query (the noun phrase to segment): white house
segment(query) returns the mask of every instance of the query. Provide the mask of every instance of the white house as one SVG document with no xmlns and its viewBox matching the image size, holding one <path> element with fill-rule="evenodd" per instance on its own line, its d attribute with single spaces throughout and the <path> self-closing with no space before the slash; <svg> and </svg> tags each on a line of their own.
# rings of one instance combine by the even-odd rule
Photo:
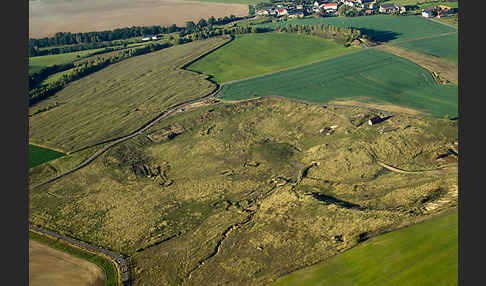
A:
<svg viewBox="0 0 486 286">
<path fill-rule="evenodd" d="M 142 41 L 148 41 L 152 38 L 150 37 L 144 37 L 143 36 Z"/>
</svg>

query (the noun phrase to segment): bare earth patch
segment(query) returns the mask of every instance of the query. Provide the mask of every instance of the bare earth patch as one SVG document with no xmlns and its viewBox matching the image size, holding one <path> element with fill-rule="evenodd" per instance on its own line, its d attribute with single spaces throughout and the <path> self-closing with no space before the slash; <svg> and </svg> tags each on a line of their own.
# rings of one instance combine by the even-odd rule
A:
<svg viewBox="0 0 486 286">
<path fill-rule="evenodd" d="M 458 85 L 458 64 L 432 56 L 419 53 L 404 49 L 394 46 L 383 44 L 376 47 L 376 49 L 391 53 L 396 55 L 407 59 L 423 67 L 432 72 L 438 73 L 442 77 L 448 80 L 452 83 Z"/>
<path fill-rule="evenodd" d="M 82 0 L 75 1 L 63 0 L 48 1 L 44 0 L 29 1 L 29 37 L 36 38 L 52 36 L 57 32 L 84 32 L 108 30 L 130 26 L 173 25 L 184 26 L 186 21 L 198 21 L 201 17 L 206 19 L 212 16 L 216 18 L 230 15 L 243 16 L 248 14 L 248 6 L 240 4 L 210 3 L 179 0 Z"/>
<path fill-rule="evenodd" d="M 351 100 L 334 100 L 329 102 L 330 104 L 349 105 L 354 105 L 383 110 L 390 111 L 388 112 L 404 113 L 414 115 L 420 114 L 421 112 L 413 109 L 395 105 L 386 103 L 379 104 L 373 103 L 366 103 L 361 101 Z"/>
<path fill-rule="evenodd" d="M 75 257 L 63 252 L 49 247 L 35 241 L 29 240 L 29 286 L 42 286 L 46 285 L 55 286 L 60 285 L 83 286 L 104 286 L 104 273 L 98 266 L 82 259 Z"/>
</svg>

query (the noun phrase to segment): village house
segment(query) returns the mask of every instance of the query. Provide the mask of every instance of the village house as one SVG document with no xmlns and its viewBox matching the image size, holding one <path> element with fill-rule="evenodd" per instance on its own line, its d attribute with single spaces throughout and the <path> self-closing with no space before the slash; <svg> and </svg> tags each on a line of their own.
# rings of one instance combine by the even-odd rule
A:
<svg viewBox="0 0 486 286">
<path fill-rule="evenodd" d="M 302 18 L 304 17 L 304 13 L 301 11 L 292 11 L 294 12 L 289 12 L 288 16 L 290 17 L 288 18 Z"/>
<path fill-rule="evenodd" d="M 386 14 L 395 13 L 405 13 L 407 9 L 400 4 L 388 3 L 390 4 L 382 4 L 379 9 L 379 12 L 382 13 Z"/>
<path fill-rule="evenodd" d="M 280 16 L 288 15 L 288 10 L 286 8 L 282 8 L 277 10 L 277 15 Z"/>
<path fill-rule="evenodd" d="M 324 3 L 319 6 L 319 9 L 323 9 L 328 12 L 333 12 L 337 11 L 337 3 Z"/>
<path fill-rule="evenodd" d="M 434 7 L 428 7 L 430 8 L 425 8 L 422 12 L 422 16 L 428 18 L 433 17 L 437 15 L 436 9 L 432 8 Z"/>
<path fill-rule="evenodd" d="M 375 116 L 373 117 L 368 120 L 368 124 L 371 126 L 381 122 L 384 120 L 382 118 L 378 116 Z"/>
</svg>

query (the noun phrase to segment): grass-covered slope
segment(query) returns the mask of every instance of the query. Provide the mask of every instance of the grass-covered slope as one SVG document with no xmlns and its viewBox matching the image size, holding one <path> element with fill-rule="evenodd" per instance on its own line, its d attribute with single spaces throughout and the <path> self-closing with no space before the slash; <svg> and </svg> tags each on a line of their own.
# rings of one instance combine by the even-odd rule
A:
<svg viewBox="0 0 486 286">
<path fill-rule="evenodd" d="M 452 286 L 458 284 L 458 214 L 456 210 L 446 214 L 409 227 L 376 237 L 344 253 L 318 264 L 295 272 L 279 279 L 268 286 L 281 286 L 304 285 L 308 286 L 327 285 L 342 286 L 346 285 L 375 286 L 411 285 L 432 286 L 437 285 Z"/>
<path fill-rule="evenodd" d="M 276 71 L 283 69 L 308 63 L 315 61 L 345 54 L 354 51 L 359 48 L 351 47 L 346 47 L 333 41 L 320 38 L 315 36 L 311 36 L 288 33 L 264 33 L 262 34 L 255 34 L 237 35 L 235 39 L 223 48 L 218 50 L 189 66 L 188 69 L 211 75 L 216 82 L 221 83 Z"/>
<path fill-rule="evenodd" d="M 437 84 L 429 72 L 416 64 L 397 56 L 376 50 L 369 49 L 295 69 L 230 84 L 224 86 L 220 94 L 223 99 L 236 100 L 261 96 L 280 96 L 316 102 L 328 102 L 334 100 L 358 100 L 366 102 L 387 103 L 418 110 L 434 116 L 441 117 L 447 114 L 454 117 L 457 113 L 457 106 L 458 90 L 456 86 L 446 86 Z"/>
<path fill-rule="evenodd" d="M 397 46 L 407 49 L 434 56 L 442 58 L 449 61 L 458 62 L 458 34 L 453 34 L 440 37 L 413 41 L 401 43 L 398 43 Z"/>
<path fill-rule="evenodd" d="M 51 97 L 30 108 L 29 113 L 33 114 L 38 110 L 42 110 L 52 106 L 56 106 L 44 112 L 40 112 L 29 118 L 29 139 L 40 145 L 56 147 L 61 150 L 70 151 L 105 140 L 129 134 L 161 113 L 167 108 L 182 102 L 203 97 L 215 89 L 215 85 L 206 80 L 206 76 L 180 69 L 181 66 L 226 42 L 228 38 L 219 37 L 201 41 L 197 41 L 182 45 L 131 58 L 109 66 L 95 73 L 68 84 L 65 88 Z"/>
<path fill-rule="evenodd" d="M 346 17 L 329 17 L 319 18 L 295 19 L 280 23 L 273 23 L 273 25 L 283 25 L 295 23 L 302 24 L 326 24 L 334 26 L 346 27 L 350 27 L 358 29 L 371 36 L 378 41 L 391 43 L 418 38 L 438 35 L 439 34 L 458 31 L 457 29 L 438 23 L 429 20 L 422 17 L 409 16 L 372 15 L 374 16 Z M 262 24 L 262 26 L 267 26 L 270 24 Z"/>
<path fill-rule="evenodd" d="M 29 168 L 36 166 L 54 159 L 64 156 L 66 154 L 52 150 L 29 144 Z"/>
<path fill-rule="evenodd" d="M 105 48 L 101 48 L 97 49 L 94 49 L 74 52 L 61 54 L 50 55 L 31 57 L 29 57 L 29 73 L 33 73 L 39 71 L 43 68 L 54 65 L 60 65 L 69 63 L 73 62 L 78 59 L 86 56 L 95 52 L 103 50 Z"/>
<path fill-rule="evenodd" d="M 454 157 L 436 161 L 437 155 L 446 152 L 450 142 L 457 139 L 457 121 L 424 117 L 397 115 L 374 127 L 365 123 L 373 113 L 360 109 L 327 107 L 269 98 L 231 104 L 222 102 L 176 113 L 153 126 L 147 133 L 114 147 L 87 166 L 50 184 L 29 190 L 29 222 L 99 246 L 130 255 L 134 284 L 139 285 L 202 285 L 263 285 L 289 272 L 314 264 L 353 246 L 364 237 L 370 237 L 422 219 L 432 213 L 458 204 L 453 195 L 457 188 L 457 170 L 453 168 L 438 175 L 429 173 L 405 174 L 387 172 L 376 162 L 382 162 L 409 171 L 431 170 L 449 164 L 456 165 Z M 74 165 L 71 161 L 80 159 L 78 152 L 29 170 L 30 186 L 53 176 Z M 319 131 L 334 125 L 338 126 L 331 136 Z"/>
</svg>

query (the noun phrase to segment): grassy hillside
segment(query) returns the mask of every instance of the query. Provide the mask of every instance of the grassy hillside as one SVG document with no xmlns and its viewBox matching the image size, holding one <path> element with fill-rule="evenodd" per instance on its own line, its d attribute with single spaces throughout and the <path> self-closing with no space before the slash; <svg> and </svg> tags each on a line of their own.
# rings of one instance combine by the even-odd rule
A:
<svg viewBox="0 0 486 286">
<path fill-rule="evenodd" d="M 426 54 L 435 56 L 454 62 L 458 63 L 458 34 L 454 34 L 441 37 L 426 39 L 419 40 L 402 43 L 398 43 L 397 46 L 411 50 Z"/>
<path fill-rule="evenodd" d="M 360 240 L 415 222 L 436 211 L 457 205 L 457 169 L 440 172 L 440 176 L 428 173 L 406 174 L 387 172 L 376 162 L 382 162 L 410 171 L 431 170 L 457 161 L 442 162 L 436 159 L 457 136 L 457 121 L 418 116 L 397 115 L 377 126 L 361 125 L 374 113 L 355 108 L 328 108 L 281 99 L 259 99 L 232 104 L 221 102 L 175 114 L 158 123 L 144 134 L 111 149 L 89 165 L 50 184 L 29 190 L 29 220 L 33 223 L 97 245 L 130 255 L 135 285 L 197 285 L 263 285 L 287 273 L 318 262 L 352 247 Z M 53 167 L 38 166 L 29 170 L 30 185 L 55 175 L 72 165 L 70 155 L 49 163 Z M 318 131 L 334 125 L 338 126 L 330 136 Z M 377 132 L 382 127 L 386 132 Z"/>
<path fill-rule="evenodd" d="M 318 60 L 341 55 L 354 51 L 359 48 L 351 47 L 347 48 L 331 40 L 328 40 L 317 37 L 287 33 L 265 33 L 263 34 L 257 34 L 237 35 L 234 41 L 233 41 L 223 48 L 200 60 L 188 67 L 188 69 L 211 75 L 216 82 L 221 83 L 276 71 L 286 68 L 308 63 Z"/>
<path fill-rule="evenodd" d="M 335 26 L 356 28 L 361 30 L 374 37 L 378 41 L 387 42 L 391 43 L 418 38 L 437 35 L 439 34 L 458 31 L 458 30 L 439 23 L 437 23 L 421 17 L 409 16 L 372 15 L 374 16 L 348 17 L 333 17 L 319 18 L 297 19 L 290 20 L 277 24 L 280 25 L 295 23 L 302 24 L 327 24 Z M 264 24 L 261 26 L 272 25 L 277 25 L 276 22 L 271 24 Z"/>
<path fill-rule="evenodd" d="M 69 63 L 93 53 L 105 49 L 101 48 L 99 49 L 94 49 L 75 52 L 61 54 L 32 57 L 29 57 L 29 73 L 33 73 L 38 71 L 48 66 L 55 65 L 65 64 Z"/>
<path fill-rule="evenodd" d="M 295 272 L 279 279 L 268 286 L 314 285 L 357 285 L 366 286 L 419 285 L 424 286 L 431 285 L 458 285 L 458 214 L 456 210 L 441 216 L 431 219 L 419 224 L 376 237 L 344 253 L 318 264 Z"/>
<path fill-rule="evenodd" d="M 335 100 L 357 100 L 365 102 L 388 103 L 421 111 L 434 116 L 441 117 L 447 114 L 454 117 L 457 113 L 458 90 L 456 86 L 438 85 L 427 70 L 407 60 L 397 56 L 376 50 L 364 50 L 359 52 L 347 55 L 295 69 L 257 78 L 225 85 L 220 93 L 221 98 L 228 100 L 237 100 L 261 96 L 271 96 L 276 95 L 315 102 L 327 102 Z"/>
<path fill-rule="evenodd" d="M 206 76 L 179 69 L 179 67 L 200 55 L 226 42 L 229 38 L 213 38 L 208 40 L 194 42 L 131 58 L 109 66 L 95 73 L 68 84 L 64 89 L 29 109 L 30 114 L 51 106 L 57 106 L 46 111 L 38 113 L 29 118 L 29 136 L 32 141 L 42 145 L 55 147 L 61 150 L 70 151 L 100 142 L 108 139 L 125 135 L 135 130 L 164 111 L 165 109 L 178 103 L 205 96 L 215 89 L 215 85 L 205 80 Z"/>
<path fill-rule="evenodd" d="M 29 144 L 29 168 L 33 167 L 54 159 L 64 156 L 66 154 L 52 150 Z"/>
</svg>

